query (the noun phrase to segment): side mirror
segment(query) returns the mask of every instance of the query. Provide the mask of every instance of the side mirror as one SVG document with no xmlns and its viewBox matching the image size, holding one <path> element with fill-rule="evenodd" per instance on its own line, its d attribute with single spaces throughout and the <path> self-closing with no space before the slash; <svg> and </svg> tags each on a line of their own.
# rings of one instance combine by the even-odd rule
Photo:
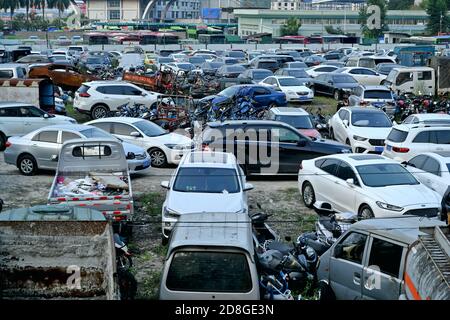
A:
<svg viewBox="0 0 450 320">
<path fill-rule="evenodd" d="M 170 189 L 170 182 L 168 181 L 162 181 L 161 183 L 161 187 L 165 189 Z"/>
<path fill-rule="evenodd" d="M 350 178 L 346 180 L 346 182 L 348 185 L 353 186 L 354 184 L 354 179 L 352 178 Z"/>
<path fill-rule="evenodd" d="M 56 162 L 58 162 L 59 157 L 57 156 L 59 155 L 52 155 L 51 160 L 51 161 Z"/>
<path fill-rule="evenodd" d="M 245 183 L 244 188 L 243 192 L 244 190 L 244 192 L 249 191 L 254 189 L 254 188 L 253 184 L 247 183 Z"/>
<path fill-rule="evenodd" d="M 346 120 L 341 121 L 343 122 L 344 126 L 346 126 L 346 128 L 349 124 L 349 122 L 350 121 Z"/>
<path fill-rule="evenodd" d="M 336 258 L 340 258 L 342 256 L 343 252 L 343 248 L 342 244 L 337 244 L 334 249 L 334 257 Z"/>
<path fill-rule="evenodd" d="M 48 119 L 49 117 L 49 116 L 46 112 L 43 116 L 44 119 Z"/>
<path fill-rule="evenodd" d="M 301 147 L 305 147 L 307 143 L 307 141 L 305 140 L 299 140 L 297 143 L 298 146 Z"/>
<path fill-rule="evenodd" d="M 142 136 L 139 132 L 135 131 L 133 132 L 132 133 L 131 131 L 130 136 L 137 138 L 137 137 L 141 137 Z"/>
</svg>

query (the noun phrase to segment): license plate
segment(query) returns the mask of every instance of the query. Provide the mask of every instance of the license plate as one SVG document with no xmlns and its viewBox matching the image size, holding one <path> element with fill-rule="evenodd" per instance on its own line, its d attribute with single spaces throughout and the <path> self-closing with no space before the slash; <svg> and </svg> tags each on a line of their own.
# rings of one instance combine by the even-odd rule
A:
<svg viewBox="0 0 450 320">
<path fill-rule="evenodd" d="M 375 147 L 375 151 L 378 152 L 383 152 L 384 151 L 384 147 Z"/>
<path fill-rule="evenodd" d="M 143 164 L 144 169 L 145 168 L 148 168 L 150 165 L 150 160 L 145 160 Z"/>
<path fill-rule="evenodd" d="M 392 150 L 392 146 L 388 145 L 387 144 L 386 148 L 389 152 L 390 151 Z"/>
</svg>

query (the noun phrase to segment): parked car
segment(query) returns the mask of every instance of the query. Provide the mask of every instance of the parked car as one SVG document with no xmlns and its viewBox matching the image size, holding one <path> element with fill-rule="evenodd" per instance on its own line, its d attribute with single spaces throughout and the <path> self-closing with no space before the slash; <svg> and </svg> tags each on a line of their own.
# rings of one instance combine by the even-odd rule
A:
<svg viewBox="0 0 450 320">
<path fill-rule="evenodd" d="M 92 126 L 71 124 L 69 125 L 61 125 L 49 126 L 35 130 L 21 137 L 10 137 L 7 142 L 7 147 L 4 153 L 4 159 L 6 163 L 16 166 L 23 175 L 34 175 L 39 169 L 56 170 L 58 157 L 62 146 L 65 142 L 75 139 L 101 138 L 117 140 L 112 135 Z M 124 149 L 130 173 L 145 172 L 150 166 L 150 157 L 146 151 L 142 148 L 126 142 L 122 142 Z"/>
<path fill-rule="evenodd" d="M 348 94 L 348 95 L 358 86 L 358 82 L 354 78 L 349 75 L 332 73 L 327 73 L 318 76 L 312 80 L 313 84 L 311 88 L 314 91 L 315 95 L 319 94 L 331 96 L 336 100 L 340 100 L 344 92 Z"/>
<path fill-rule="evenodd" d="M 11 78 L 19 79 L 23 79 L 27 77 L 27 70 L 25 66 L 23 64 L 19 63 L 7 63 L 3 64 L 0 64 L 0 79 L 13 79 Z"/>
<path fill-rule="evenodd" d="M 327 61 L 323 63 L 329 66 L 334 66 L 338 68 L 346 67 L 345 66 L 345 64 L 343 62 L 339 61 L 331 60 L 327 60 Z"/>
<path fill-rule="evenodd" d="M 254 59 L 249 62 L 252 68 L 265 68 L 257 65 L 259 64 L 256 64 L 261 60 L 275 60 L 277 63 L 277 68 L 280 68 L 284 63 L 289 62 L 293 62 L 296 60 L 291 56 L 287 55 L 269 54 L 264 54 L 254 58 Z"/>
<path fill-rule="evenodd" d="M 183 300 L 187 299 L 216 300 L 260 300 L 259 274 L 256 266 L 250 219 L 246 214 L 215 212 L 194 213 L 182 215 L 173 233 L 162 273 L 159 291 L 159 300 Z"/>
<path fill-rule="evenodd" d="M 407 117 L 402 123 L 403 124 L 413 124 L 436 125 L 440 124 L 445 125 L 450 125 L 450 115 L 442 114 L 438 114 L 428 113 L 426 114 L 413 114 Z"/>
<path fill-rule="evenodd" d="M 362 85 L 380 85 L 386 78 L 386 76 L 378 73 L 369 68 L 353 67 L 344 67 L 338 69 L 334 71 L 335 73 L 348 74 L 352 76 L 356 81 Z"/>
<path fill-rule="evenodd" d="M 270 59 L 261 59 L 251 65 L 253 69 L 265 69 L 275 72 L 279 69 L 279 64 L 276 60 Z"/>
<path fill-rule="evenodd" d="M 353 88 L 352 94 L 348 98 L 350 106 L 371 106 L 376 107 L 384 111 L 389 115 L 394 116 L 396 109 L 396 101 L 393 92 L 385 86 L 365 86 L 361 85 L 354 89 Z"/>
<path fill-rule="evenodd" d="M 410 160 L 412 158 L 420 154 L 427 152 L 445 152 L 450 151 L 450 125 L 434 124 L 417 124 L 402 124 L 397 126 L 393 127 L 386 140 L 383 155 L 387 157 L 401 162 Z"/>
<path fill-rule="evenodd" d="M 238 50 L 228 50 L 223 53 L 223 57 L 230 57 L 238 60 L 238 64 L 239 62 L 242 63 L 247 62 L 247 58 L 245 52 Z"/>
<path fill-rule="evenodd" d="M 389 134 L 392 128 L 392 122 L 383 111 L 369 107 L 346 107 L 341 109 L 329 120 L 330 137 L 351 146 L 354 153 L 377 153 L 381 154 L 384 150 L 385 140 Z"/>
<path fill-rule="evenodd" d="M 347 154 L 326 156 L 313 160 L 302 161 L 301 168 L 298 174 L 298 185 L 303 201 L 307 207 L 312 208 L 316 202 L 327 202 L 338 212 L 355 212 L 362 219 L 410 215 L 416 215 L 424 217 L 437 217 L 441 209 L 441 198 L 438 194 L 419 182 L 414 176 L 399 163 L 378 155 Z M 332 185 L 333 191 L 329 191 Z"/>
<path fill-rule="evenodd" d="M 242 73 L 246 70 L 244 67 L 237 65 L 224 65 L 218 69 L 216 73 L 216 76 L 219 77 L 232 78 L 236 78 Z"/>
<path fill-rule="evenodd" d="M 323 55 L 323 58 L 328 61 L 337 61 L 341 59 L 344 55 L 343 53 L 334 52 L 332 53 L 327 53 Z"/>
<path fill-rule="evenodd" d="M 303 62 L 299 61 L 294 61 L 296 62 L 288 62 L 284 63 L 281 67 L 287 69 L 293 69 L 291 68 L 300 69 L 305 69 L 309 67 Z"/>
<path fill-rule="evenodd" d="M 322 74 L 327 73 L 333 72 L 338 69 L 337 67 L 329 65 L 324 65 L 319 65 L 313 66 L 305 70 L 307 74 L 313 78 L 314 78 Z"/>
<path fill-rule="evenodd" d="M 391 70 L 395 68 L 400 68 L 404 67 L 400 65 L 395 63 L 380 63 L 373 69 L 378 73 L 384 75 L 387 77 Z"/>
<path fill-rule="evenodd" d="M 270 76 L 260 82 L 260 84 L 265 85 L 271 87 L 275 90 L 285 93 L 287 101 L 292 102 L 311 102 L 314 97 L 314 92 L 310 89 L 302 84 L 301 80 L 294 77 Z"/>
<path fill-rule="evenodd" d="M 209 123 L 199 140 L 205 150 L 216 151 L 233 151 L 247 176 L 251 174 L 271 175 L 280 174 L 297 174 L 303 160 L 315 158 L 322 155 L 351 152 L 349 147 L 340 143 L 329 140 L 319 139 L 314 140 L 302 134 L 295 128 L 284 122 L 264 120 L 227 121 L 220 123 Z"/>
<path fill-rule="evenodd" d="M 373 219 L 360 221 L 354 224 L 321 256 L 317 271 L 317 277 L 321 300 L 402 300 L 401 296 L 407 291 L 408 296 L 426 300 L 425 296 L 444 299 L 448 299 L 448 283 L 442 287 L 438 283 L 444 283 L 442 273 L 442 266 L 437 266 L 435 260 L 430 257 L 429 251 L 418 238 L 430 242 L 439 253 L 441 248 L 425 231 L 433 233 L 436 227 L 443 227 L 443 223 L 435 220 L 412 217 L 405 218 Z M 413 274 L 414 270 L 419 272 Z"/>
<path fill-rule="evenodd" d="M 199 56 L 195 55 L 197 56 L 191 56 L 187 58 L 185 62 L 188 62 L 192 64 L 197 67 L 199 67 L 208 60 L 205 59 L 205 57 Z"/>
<path fill-rule="evenodd" d="M 304 86 L 309 87 L 307 88 L 311 87 L 312 83 L 312 77 L 307 73 L 306 73 L 305 69 L 292 68 L 288 69 L 282 68 L 278 70 L 277 70 L 274 75 L 279 76 L 287 76 L 294 77 L 300 80 Z"/>
<path fill-rule="evenodd" d="M 234 65 L 240 63 L 240 60 L 235 58 L 229 57 L 220 57 L 218 58 L 213 60 L 212 62 L 219 62 L 225 65 Z"/>
<path fill-rule="evenodd" d="M 395 59 L 391 57 L 387 56 L 374 56 L 373 53 L 367 53 L 368 55 L 366 56 L 362 55 L 349 57 L 346 63 L 346 67 L 356 67 L 371 68 L 371 69 L 375 68 L 378 64 L 383 63 L 396 63 Z"/>
<path fill-rule="evenodd" d="M 93 81 L 83 83 L 81 87 L 76 91 L 74 101 L 74 109 L 79 112 L 88 115 L 93 119 L 97 119 L 107 117 L 110 111 L 117 111 L 117 108 L 128 103 L 136 103 L 145 105 L 148 108 L 156 108 L 157 98 L 159 94 L 145 90 L 133 84 L 123 81 Z"/>
<path fill-rule="evenodd" d="M 280 121 L 288 124 L 295 128 L 304 135 L 311 138 L 320 139 L 321 137 L 320 133 L 316 129 L 312 120 L 310 114 L 301 108 L 285 107 L 279 108 L 271 108 L 268 113 L 267 118 L 269 120 Z"/>
<path fill-rule="evenodd" d="M 191 72 L 202 73 L 203 71 L 191 63 L 187 62 L 183 62 L 179 63 L 173 62 L 175 63 L 169 63 L 163 66 L 161 70 L 171 70 L 175 73 L 177 74 L 182 73 L 187 73 Z"/>
<path fill-rule="evenodd" d="M 134 144 L 143 148 L 147 151 L 151 158 L 151 165 L 154 167 L 163 167 L 169 164 L 178 164 L 184 154 L 190 152 L 194 147 L 190 138 L 176 133 L 168 133 L 159 126 L 152 122 L 138 118 L 116 117 L 95 120 L 85 123 L 88 125 L 92 125 L 105 131 L 124 141 Z"/>
<path fill-rule="evenodd" d="M 162 237 L 163 243 L 167 243 L 171 232 L 179 217 L 184 214 L 188 213 L 205 212 L 215 212 L 219 207 L 221 212 L 248 214 L 247 191 L 254 189 L 251 184 L 246 183 L 245 176 L 234 155 L 230 153 L 216 152 L 204 152 L 200 151 L 187 154 L 183 157 L 178 166 L 168 181 L 162 181 L 161 186 L 167 190 L 166 198 L 162 207 Z"/>
<path fill-rule="evenodd" d="M 224 65 L 224 63 L 215 61 L 211 61 L 213 62 L 206 62 L 202 64 L 200 68 L 206 76 L 207 75 L 215 75 L 218 69 Z"/>
<path fill-rule="evenodd" d="M 321 65 L 319 64 L 324 63 L 327 61 L 321 56 L 315 55 L 312 55 L 305 57 L 303 61 L 308 67 L 316 66 L 317 65 Z"/>
<path fill-rule="evenodd" d="M 241 79 L 246 79 L 250 81 L 254 84 L 256 84 L 268 77 L 273 75 L 273 72 L 269 70 L 265 69 L 250 69 L 246 70 L 237 77 Z"/>
<path fill-rule="evenodd" d="M 0 150 L 3 151 L 6 146 L 7 139 L 12 136 L 21 136 L 27 134 L 32 131 L 46 126 L 60 124 L 75 124 L 76 120 L 72 118 L 60 115 L 51 115 L 44 111 L 32 105 L 18 102 L 0 102 Z"/>
<path fill-rule="evenodd" d="M 287 103 L 286 96 L 284 93 L 276 91 L 270 87 L 259 85 L 235 85 L 225 89 L 216 95 L 204 97 L 201 101 L 212 101 L 212 104 L 216 104 L 227 100 L 234 97 L 242 92 L 243 87 L 244 88 L 248 89 L 246 93 L 255 101 L 255 106 L 258 107 L 267 107 L 265 106 L 276 107 L 285 106 Z"/>
<path fill-rule="evenodd" d="M 27 65 L 39 63 L 49 63 L 51 62 L 48 56 L 44 55 L 36 54 L 31 54 L 17 60 L 16 63 L 25 64 Z"/>
</svg>

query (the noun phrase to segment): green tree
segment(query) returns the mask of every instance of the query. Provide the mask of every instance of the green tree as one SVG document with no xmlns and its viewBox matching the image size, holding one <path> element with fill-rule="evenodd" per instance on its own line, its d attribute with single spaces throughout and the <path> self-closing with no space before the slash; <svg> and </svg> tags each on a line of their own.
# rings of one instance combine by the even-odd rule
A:
<svg viewBox="0 0 450 320">
<path fill-rule="evenodd" d="M 447 16 L 447 5 L 446 0 L 428 0 L 426 11 L 429 17 L 427 24 L 427 32 L 432 35 L 436 35 L 440 32 L 447 32 L 449 29 L 449 19 Z"/>
<path fill-rule="evenodd" d="M 414 4 L 414 0 L 398 0 L 392 1 L 392 0 L 388 2 L 388 10 L 407 10 L 411 8 Z"/>
<path fill-rule="evenodd" d="M 359 23 L 361 24 L 361 28 L 363 36 L 367 38 L 377 39 L 384 34 L 384 32 L 388 31 L 388 27 L 386 23 L 387 4 L 386 0 L 368 0 L 365 6 L 360 9 L 359 14 Z M 374 29 L 369 28 L 367 24 L 371 14 L 366 12 L 368 6 L 372 5 L 379 6 L 381 15 L 380 16 L 380 28 Z"/>
<path fill-rule="evenodd" d="M 296 18 L 289 18 L 283 26 L 282 25 L 281 32 L 282 36 L 289 35 L 298 35 L 299 33 L 299 29 L 301 26 L 300 20 Z"/>
<path fill-rule="evenodd" d="M 70 0 L 48 0 L 48 7 L 50 8 L 54 8 L 58 9 L 59 18 L 61 19 L 61 15 L 70 5 Z"/>
</svg>

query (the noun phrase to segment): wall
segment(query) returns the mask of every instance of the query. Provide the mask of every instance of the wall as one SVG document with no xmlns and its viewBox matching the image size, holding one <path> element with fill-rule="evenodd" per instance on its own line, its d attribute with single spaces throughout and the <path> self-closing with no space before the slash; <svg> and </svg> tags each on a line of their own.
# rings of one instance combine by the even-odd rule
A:
<svg viewBox="0 0 450 320">
<path fill-rule="evenodd" d="M 88 0 L 87 2 L 87 6 L 86 11 L 87 9 L 87 15 L 89 19 L 100 20 L 107 20 L 107 6 L 106 1 L 102 0 Z"/>
</svg>

